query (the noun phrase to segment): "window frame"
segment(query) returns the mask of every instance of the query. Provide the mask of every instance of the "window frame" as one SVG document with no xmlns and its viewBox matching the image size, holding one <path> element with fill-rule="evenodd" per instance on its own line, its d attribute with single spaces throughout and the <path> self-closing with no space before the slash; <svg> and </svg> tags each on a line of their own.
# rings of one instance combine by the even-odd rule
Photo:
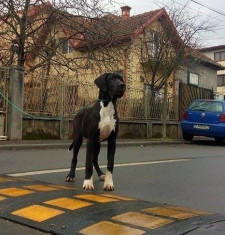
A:
<svg viewBox="0 0 225 235">
<path fill-rule="evenodd" d="M 217 87 L 221 87 L 225 86 L 225 74 L 220 74 L 222 75 L 217 75 Z M 221 84 L 218 83 L 219 79 L 220 77 L 222 81 Z"/>
<path fill-rule="evenodd" d="M 199 73 L 195 72 L 189 70 L 188 73 L 188 84 L 194 86 L 198 87 L 199 85 L 199 80 L 200 78 Z M 193 82 L 191 79 L 191 76 L 192 74 L 197 76 L 197 82 Z"/>
<path fill-rule="evenodd" d="M 148 53 L 152 58 L 155 58 L 157 55 L 159 51 L 160 45 L 160 37 L 159 33 L 153 30 L 151 30 L 150 33 L 149 38 Z"/>
<path fill-rule="evenodd" d="M 214 52 L 214 60 L 217 61 L 225 61 L 225 51 L 217 51 L 219 52 Z M 219 55 L 219 59 L 216 59 L 216 55 Z M 224 52 L 224 59 L 222 59 L 222 55 Z"/>
<path fill-rule="evenodd" d="M 68 38 L 64 37 L 60 38 L 59 37 L 60 48 L 60 52 L 64 54 L 66 54 L 74 51 L 74 49 L 71 45 Z"/>
</svg>

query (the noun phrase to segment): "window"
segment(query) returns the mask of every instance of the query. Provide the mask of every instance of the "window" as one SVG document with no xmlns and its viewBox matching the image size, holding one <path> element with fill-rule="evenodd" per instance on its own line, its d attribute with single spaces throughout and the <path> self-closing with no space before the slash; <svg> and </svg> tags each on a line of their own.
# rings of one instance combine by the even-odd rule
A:
<svg viewBox="0 0 225 235">
<path fill-rule="evenodd" d="M 74 51 L 74 50 L 69 41 L 67 38 L 61 38 L 59 39 L 60 43 L 60 50 L 63 54 L 70 53 L 70 52 Z"/>
<path fill-rule="evenodd" d="M 152 31 L 150 34 L 149 46 L 148 50 L 149 50 L 148 52 L 151 57 L 156 57 L 159 50 L 159 37 L 156 32 Z"/>
<path fill-rule="evenodd" d="M 188 76 L 189 74 L 188 81 L 190 85 L 199 86 L 199 75 L 197 73 L 189 72 Z"/>
<path fill-rule="evenodd" d="M 218 75 L 217 78 L 217 86 L 225 86 L 225 75 Z"/>
<path fill-rule="evenodd" d="M 222 52 L 221 55 L 221 60 L 224 61 L 225 59 L 225 52 Z"/>
<path fill-rule="evenodd" d="M 221 51 L 223 52 L 215 52 L 214 55 L 214 60 L 217 61 L 225 61 L 225 51 Z"/>
<path fill-rule="evenodd" d="M 197 111 L 212 112 L 223 112 L 223 104 L 222 102 L 210 101 L 195 101 L 190 105 L 189 109 L 193 111 Z"/>
</svg>

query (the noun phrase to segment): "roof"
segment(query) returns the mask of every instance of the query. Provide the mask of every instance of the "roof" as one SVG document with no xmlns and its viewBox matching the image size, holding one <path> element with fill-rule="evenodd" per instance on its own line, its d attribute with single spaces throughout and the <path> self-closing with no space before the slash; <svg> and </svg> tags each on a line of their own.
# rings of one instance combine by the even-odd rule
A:
<svg viewBox="0 0 225 235">
<path fill-rule="evenodd" d="M 102 17 L 91 18 L 87 18 L 80 16 L 73 15 L 67 12 L 55 9 L 51 4 L 52 3 L 47 2 L 42 5 L 35 6 L 31 6 L 29 10 L 28 15 L 33 19 L 40 13 L 45 13 L 49 14 L 50 18 L 46 17 L 45 21 L 46 21 L 45 25 L 41 28 L 35 44 L 33 49 L 27 57 L 29 60 L 33 60 L 36 56 L 37 52 L 44 43 L 50 31 L 52 25 L 52 19 L 58 19 L 61 27 L 65 35 L 69 40 L 72 47 L 77 50 L 83 51 L 91 47 L 92 49 L 101 46 L 120 44 L 118 43 L 130 41 L 142 33 L 144 29 L 154 22 L 166 13 L 164 8 L 125 18 L 112 14 L 108 14 Z"/>
<path fill-rule="evenodd" d="M 200 49 L 201 52 L 206 52 L 220 50 L 225 50 L 225 45 L 218 45 L 216 46 L 208 47 Z"/>
<path fill-rule="evenodd" d="M 120 16 L 115 17 L 117 18 L 115 22 L 118 23 L 114 29 L 115 33 L 119 36 L 126 35 L 133 35 L 136 33 L 137 33 L 150 24 L 155 21 L 158 17 L 162 15 L 164 11 L 164 9 L 158 9 L 160 10 L 151 11 L 141 14 L 132 16 L 127 18 L 124 18 Z"/>
<path fill-rule="evenodd" d="M 188 47 L 187 52 L 188 55 L 193 57 L 197 59 L 204 64 L 208 66 L 210 66 L 216 69 L 217 70 L 224 70 L 225 68 L 225 67 L 218 63 L 199 51 L 191 48 L 189 48 Z"/>
<path fill-rule="evenodd" d="M 66 36 L 69 40 L 72 47 L 77 50 L 86 50 L 90 46 L 93 48 L 102 45 L 114 45 L 123 42 L 130 42 L 141 34 L 142 34 L 145 29 L 157 20 L 164 17 L 169 18 L 164 8 L 124 18 L 124 17 L 112 14 L 108 14 L 102 17 L 89 19 L 81 16 L 73 15 L 67 12 L 54 9 L 54 7 L 48 2 L 43 4 L 43 6 L 32 6 L 30 9 L 29 15 L 33 17 L 42 12 L 49 13 L 51 17 L 46 19 L 46 23 L 43 27 L 39 34 L 39 43 L 37 43 L 36 47 L 40 48 L 41 46 L 47 38 L 47 34 L 50 32 L 50 28 L 52 24 L 52 20 L 53 14 L 55 19 L 60 19 L 60 25 Z M 187 54 L 198 59 L 206 65 L 211 66 L 219 71 L 225 68 L 196 49 L 187 48 Z M 202 49 L 201 51 L 214 48 L 225 48 L 225 44 L 220 46 Z M 27 57 L 30 59 L 35 59 L 36 53 Z M 32 51 L 37 51 L 37 48 Z"/>
<path fill-rule="evenodd" d="M 80 50 L 84 50 L 89 46 L 93 47 L 97 47 L 101 45 L 114 45 L 126 41 L 130 41 L 136 37 L 143 32 L 143 30 L 165 13 L 165 9 L 161 9 L 152 11 L 137 15 L 126 18 L 112 14 L 108 14 L 100 18 L 94 18 L 88 21 L 90 26 L 83 28 L 84 32 L 84 40 L 77 43 L 75 49 Z M 67 26 L 67 32 L 73 29 Z"/>
</svg>

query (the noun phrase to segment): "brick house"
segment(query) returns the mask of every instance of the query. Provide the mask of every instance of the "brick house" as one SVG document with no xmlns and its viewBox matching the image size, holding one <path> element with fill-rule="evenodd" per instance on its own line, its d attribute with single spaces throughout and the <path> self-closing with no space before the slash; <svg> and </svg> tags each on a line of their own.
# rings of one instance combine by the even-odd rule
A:
<svg viewBox="0 0 225 235">
<path fill-rule="evenodd" d="M 94 79 L 101 74 L 107 72 L 116 72 L 122 74 L 127 84 L 130 89 L 127 96 L 134 99 L 143 100 L 144 92 L 138 95 L 130 90 L 137 89 L 143 92 L 147 83 L 151 83 L 152 78 L 147 65 L 148 74 L 144 74 L 143 63 L 141 60 L 140 47 L 141 40 L 146 34 L 150 40 L 149 42 L 151 50 L 149 54 L 153 56 L 157 50 L 157 30 L 163 30 L 163 21 L 171 21 L 164 8 L 131 16 L 131 8 L 128 6 L 121 7 L 121 15 L 108 14 L 97 19 L 88 19 L 81 16 L 78 17 L 63 11 L 57 10 L 48 2 L 40 6 L 32 6 L 27 13 L 31 23 L 33 19 L 38 18 L 42 25 L 37 32 L 33 41 L 28 42 L 30 47 L 26 56 L 25 67 L 27 71 L 41 62 L 44 63 L 37 70 L 40 78 L 46 76 L 62 77 L 65 81 L 68 77 L 68 90 L 64 93 L 69 96 L 64 98 L 69 100 L 71 95 L 79 97 L 87 95 L 87 91 L 83 91 L 76 85 L 77 81 L 93 83 Z M 216 73 L 221 67 L 218 63 L 199 52 L 195 50 L 187 49 L 185 59 L 195 62 L 187 67 L 184 66 L 176 71 L 172 72 L 169 79 L 169 93 L 173 95 L 179 95 L 178 83 L 181 82 L 194 86 L 216 90 Z M 27 75 L 25 83 L 32 80 L 33 72 L 32 71 Z M 58 87 L 58 84 L 45 83 L 46 87 Z M 39 87 L 36 92 L 42 97 L 34 99 L 40 100 L 43 96 Z M 178 42 L 181 43 L 180 38 L 173 42 L 170 46 L 175 46 Z M 164 65 L 163 62 L 157 73 L 158 78 Z M 91 91 L 89 97 L 96 97 L 96 93 Z M 160 86 L 160 82 L 154 84 L 156 88 Z M 77 102 L 72 102 L 72 105 L 77 105 Z M 29 89 L 33 89 L 33 86 L 29 85 Z M 174 36 L 177 32 L 174 28 Z"/>
</svg>

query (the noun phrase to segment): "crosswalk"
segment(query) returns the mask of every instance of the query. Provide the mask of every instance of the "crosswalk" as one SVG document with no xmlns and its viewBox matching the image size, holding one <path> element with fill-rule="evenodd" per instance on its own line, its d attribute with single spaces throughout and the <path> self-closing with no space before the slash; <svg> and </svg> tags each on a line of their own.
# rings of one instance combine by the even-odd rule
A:
<svg viewBox="0 0 225 235">
<path fill-rule="evenodd" d="M 197 217 L 199 222 L 201 217 L 207 217 L 211 218 L 212 214 L 207 212 L 188 208 L 147 202 L 124 196 L 111 193 L 101 193 L 85 192 L 72 186 L 58 185 L 52 185 L 27 179 L 15 178 L 2 176 L 0 179 L 0 215 L 7 219 L 19 222 L 26 225 L 42 229 L 46 231 L 53 231 L 57 234 L 88 234 L 86 235 L 101 234 L 107 235 L 114 234 L 123 235 L 138 234 L 150 234 L 159 229 L 164 229 L 168 226 L 172 227 L 181 221 L 193 220 Z M 63 226 L 64 230 L 60 230 Z"/>
</svg>

